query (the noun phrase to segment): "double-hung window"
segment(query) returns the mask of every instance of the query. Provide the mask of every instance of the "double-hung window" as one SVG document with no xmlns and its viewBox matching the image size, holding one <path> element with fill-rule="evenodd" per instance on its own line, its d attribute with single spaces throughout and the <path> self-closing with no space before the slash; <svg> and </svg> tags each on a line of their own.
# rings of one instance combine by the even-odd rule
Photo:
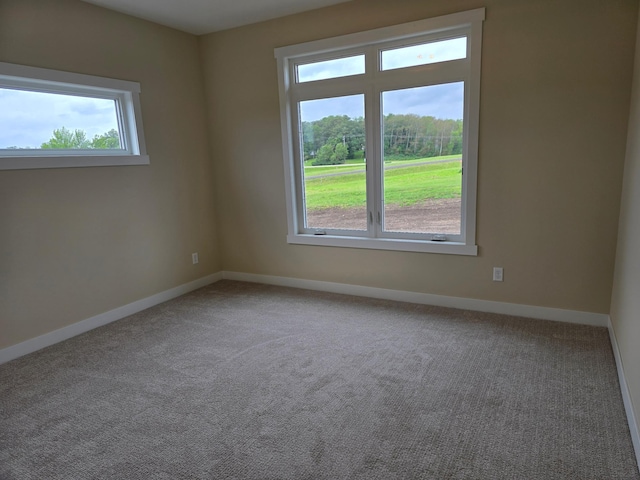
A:
<svg viewBox="0 0 640 480">
<path fill-rule="evenodd" d="M 426 20 L 276 49 L 279 72 L 282 134 L 285 165 L 289 243 L 475 255 L 475 218 L 482 23 L 484 19 L 484 8 Z"/>
<path fill-rule="evenodd" d="M 0 170 L 17 169 L 127 165 L 141 165 L 150 163 L 145 146 L 139 99 L 140 85 L 136 82 L 59 71 L 0 62 Z"/>
</svg>

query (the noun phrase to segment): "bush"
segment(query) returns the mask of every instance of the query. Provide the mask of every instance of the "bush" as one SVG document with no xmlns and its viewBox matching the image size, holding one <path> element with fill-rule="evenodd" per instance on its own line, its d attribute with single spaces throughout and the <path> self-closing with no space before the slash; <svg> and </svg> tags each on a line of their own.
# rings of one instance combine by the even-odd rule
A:
<svg viewBox="0 0 640 480">
<path fill-rule="evenodd" d="M 326 165 L 333 165 L 344 164 L 348 154 L 348 150 L 347 146 L 337 139 L 333 138 L 320 148 L 317 154 L 316 160 L 311 164 L 315 166 Z"/>
</svg>

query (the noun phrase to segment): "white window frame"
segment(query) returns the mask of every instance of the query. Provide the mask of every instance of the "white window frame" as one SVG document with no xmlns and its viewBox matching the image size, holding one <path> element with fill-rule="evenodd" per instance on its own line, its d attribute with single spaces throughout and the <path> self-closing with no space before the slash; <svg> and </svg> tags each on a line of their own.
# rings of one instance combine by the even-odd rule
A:
<svg viewBox="0 0 640 480">
<path fill-rule="evenodd" d="M 485 16 L 485 8 L 474 10 L 358 33 L 274 49 L 278 67 L 282 139 L 284 159 L 288 228 L 287 243 L 296 244 L 469 255 L 477 255 L 478 248 L 475 242 L 478 144 L 482 27 Z M 464 107 L 461 235 L 447 235 L 444 242 L 441 235 L 413 234 L 383 231 L 380 220 L 382 213 L 382 183 L 376 170 L 381 166 L 380 102 L 373 99 L 380 98 L 381 92 L 396 89 L 464 81 Z M 364 94 L 367 162 L 367 210 L 369 229 L 365 231 L 304 229 L 304 215 L 301 150 L 297 129 L 299 122 L 298 102 L 306 100 L 335 97 L 351 94 Z M 436 41 L 461 36 L 467 37 L 467 58 L 458 60 L 382 71 L 380 67 L 380 51 L 430 41 Z M 366 55 L 366 72 L 362 74 L 300 83 L 296 83 L 296 65 L 348 56 L 362 53 Z M 371 151 L 374 157 L 370 162 Z"/>
<path fill-rule="evenodd" d="M 115 100 L 119 131 L 123 148 L 118 150 L 88 149 L 0 149 L 0 170 L 10 170 L 101 166 L 144 165 L 149 164 L 149 157 L 146 150 L 139 97 L 141 84 L 135 82 L 0 62 L 0 88 L 4 87 L 34 92 L 54 93 Z"/>
</svg>

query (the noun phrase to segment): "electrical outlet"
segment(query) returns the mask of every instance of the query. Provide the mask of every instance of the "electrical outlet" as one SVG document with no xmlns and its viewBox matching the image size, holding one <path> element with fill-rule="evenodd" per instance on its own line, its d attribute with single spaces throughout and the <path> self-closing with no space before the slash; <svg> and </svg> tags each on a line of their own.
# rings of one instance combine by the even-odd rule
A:
<svg viewBox="0 0 640 480">
<path fill-rule="evenodd" d="M 504 281 L 503 280 L 503 268 L 501 267 L 494 267 L 493 270 L 493 281 L 500 282 Z"/>
<path fill-rule="evenodd" d="M 192 253 L 192 262 L 194 265 L 199 263 L 198 253 L 196 252 L 197 253 Z"/>
</svg>

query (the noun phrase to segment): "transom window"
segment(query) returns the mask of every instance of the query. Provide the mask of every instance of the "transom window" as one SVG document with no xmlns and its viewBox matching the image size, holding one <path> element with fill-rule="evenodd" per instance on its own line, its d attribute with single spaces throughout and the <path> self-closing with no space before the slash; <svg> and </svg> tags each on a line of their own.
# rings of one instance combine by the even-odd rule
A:
<svg viewBox="0 0 640 480">
<path fill-rule="evenodd" d="M 149 163 L 145 149 L 140 112 L 139 97 L 140 88 L 139 83 L 4 63 L 0 63 L 0 169 L 16 169 L 124 165 L 137 165 Z"/>
<path fill-rule="evenodd" d="M 289 243 L 476 255 L 475 219 L 481 37 L 484 9 L 470 11 L 351 35 L 275 49 L 279 67 L 282 129 L 287 191 Z"/>
</svg>

